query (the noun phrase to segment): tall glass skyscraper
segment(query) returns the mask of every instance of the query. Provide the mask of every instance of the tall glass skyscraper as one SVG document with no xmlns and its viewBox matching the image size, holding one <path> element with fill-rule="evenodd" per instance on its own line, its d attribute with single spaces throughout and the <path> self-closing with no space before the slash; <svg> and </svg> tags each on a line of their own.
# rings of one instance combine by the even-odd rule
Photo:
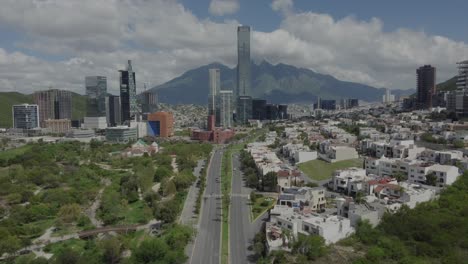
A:
<svg viewBox="0 0 468 264">
<path fill-rule="evenodd" d="M 120 89 L 121 109 L 121 113 L 122 117 L 121 121 L 123 122 L 132 120 L 139 112 L 137 101 L 135 71 L 134 73 L 132 69 L 131 60 L 128 60 L 127 70 L 120 70 Z"/>
<path fill-rule="evenodd" d="M 86 76 L 85 79 L 87 101 L 86 110 L 86 117 L 102 117 L 106 116 L 106 111 L 105 98 L 107 95 L 107 78 L 103 76 Z"/>
<path fill-rule="evenodd" d="M 220 120 L 219 111 L 219 106 L 216 98 L 219 94 L 220 90 L 220 70 L 216 68 L 212 68 L 214 69 L 209 69 L 209 86 L 208 107 L 208 115 L 215 115 L 216 125 L 219 125 Z"/>
<path fill-rule="evenodd" d="M 218 98 L 219 114 L 220 124 L 218 125 L 224 128 L 231 128 L 233 125 L 233 120 L 232 122 L 233 116 L 232 106 L 233 98 L 233 92 L 230 90 L 220 90 L 219 95 L 218 93 Z"/>
<path fill-rule="evenodd" d="M 250 26 L 239 26 L 237 31 L 238 45 L 237 44 L 238 52 L 237 79 L 237 87 L 236 96 L 251 96 L 251 72 L 250 49 Z"/>
</svg>

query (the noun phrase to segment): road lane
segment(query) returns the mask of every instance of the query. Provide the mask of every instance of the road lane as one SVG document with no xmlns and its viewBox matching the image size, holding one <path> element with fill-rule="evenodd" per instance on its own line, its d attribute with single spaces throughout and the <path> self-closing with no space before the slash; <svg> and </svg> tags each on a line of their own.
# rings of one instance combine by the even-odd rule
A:
<svg viewBox="0 0 468 264">
<path fill-rule="evenodd" d="M 221 223 L 222 219 L 221 214 L 221 193 L 220 178 L 221 170 L 222 150 L 215 150 L 215 152 L 208 167 L 208 175 L 206 181 L 207 183 L 204 197 L 202 200 L 203 205 L 202 206 L 198 231 L 192 255 L 188 263 L 199 264 L 216 264 L 220 262 Z"/>
</svg>

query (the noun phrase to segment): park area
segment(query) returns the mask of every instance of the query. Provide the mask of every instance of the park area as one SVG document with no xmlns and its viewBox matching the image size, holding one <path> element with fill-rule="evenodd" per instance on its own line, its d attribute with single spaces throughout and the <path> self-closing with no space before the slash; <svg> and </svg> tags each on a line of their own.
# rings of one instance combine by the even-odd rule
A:
<svg viewBox="0 0 468 264">
<path fill-rule="evenodd" d="M 356 167 L 361 168 L 363 163 L 362 159 L 353 159 L 349 160 L 341 161 L 333 163 L 329 163 L 322 160 L 314 160 L 299 164 L 298 165 L 301 171 L 303 171 L 310 179 L 318 181 L 325 180 L 331 178 L 333 174 L 336 170 L 349 168 L 350 167 Z"/>
</svg>

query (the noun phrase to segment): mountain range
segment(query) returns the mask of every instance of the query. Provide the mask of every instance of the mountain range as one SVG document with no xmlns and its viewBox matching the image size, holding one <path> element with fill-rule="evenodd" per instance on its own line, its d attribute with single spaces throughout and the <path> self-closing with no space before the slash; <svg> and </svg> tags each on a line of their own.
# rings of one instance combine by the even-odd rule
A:
<svg viewBox="0 0 468 264">
<path fill-rule="evenodd" d="M 353 82 L 341 81 L 330 75 L 321 74 L 305 68 L 300 68 L 282 63 L 274 65 L 265 61 L 258 64 L 252 62 L 251 66 L 252 80 L 252 97 L 266 99 L 270 102 L 275 103 L 311 103 L 316 101 L 317 97 L 324 99 L 331 99 L 354 98 L 369 102 L 380 101 L 385 91 L 385 88 L 376 88 L 371 86 Z M 221 81 L 221 89 L 235 90 L 236 82 L 236 68 L 231 68 L 219 63 L 214 63 L 190 70 L 178 77 L 161 85 L 151 88 L 150 91 L 157 93 L 161 102 L 173 104 L 185 104 L 189 103 L 198 104 L 207 104 L 208 86 L 208 71 L 211 67 L 220 69 Z M 391 90 L 397 96 L 404 96 L 412 94 L 415 90 Z"/>
</svg>

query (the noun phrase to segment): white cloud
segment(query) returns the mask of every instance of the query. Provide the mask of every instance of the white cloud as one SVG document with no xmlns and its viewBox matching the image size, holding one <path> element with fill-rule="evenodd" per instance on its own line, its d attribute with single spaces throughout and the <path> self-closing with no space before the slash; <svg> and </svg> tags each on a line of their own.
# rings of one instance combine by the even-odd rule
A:
<svg viewBox="0 0 468 264">
<path fill-rule="evenodd" d="M 110 92 L 118 93 L 118 70 L 123 69 L 128 59 L 132 59 L 137 75 L 137 85 L 141 90 L 144 82 L 154 85 L 161 84 L 195 67 L 217 61 L 232 67 L 236 64 L 236 26 L 240 23 L 234 20 L 218 23 L 208 19 L 200 19 L 176 1 L 160 0 L 149 1 L 141 0 L 108 0 L 98 1 L 50 0 L 46 1 L 26 0 L 4 0 L 0 9 L 0 27 L 15 32 L 25 37 L 18 45 L 27 49 L 29 55 L 0 48 L 0 90 L 17 90 L 28 92 L 50 86 L 84 93 L 84 76 L 89 75 L 106 75 Z M 367 84 L 392 88 L 411 88 L 415 86 L 415 69 L 421 65 L 429 63 L 437 67 L 437 79 L 442 81 L 456 74 L 456 62 L 464 59 L 468 54 L 468 44 L 433 35 L 404 28 L 385 33 L 382 21 L 376 18 L 364 21 L 350 16 L 337 20 L 328 15 L 309 12 L 292 12 L 293 6 L 287 1 L 280 5 L 276 0 L 272 7 L 279 11 L 285 10 L 279 28 L 270 32 L 252 31 L 252 57 L 257 60 L 265 59 L 274 63 L 284 63 L 312 69 L 321 73 L 330 74 L 344 80 L 361 82 Z M 48 54 L 57 55 L 64 60 L 46 60 Z"/>
<path fill-rule="evenodd" d="M 238 0 L 211 0 L 209 7 L 209 11 L 212 15 L 221 16 L 228 14 L 232 14 L 236 13 L 239 9 L 239 4 Z"/>
<path fill-rule="evenodd" d="M 273 10 L 282 12 L 283 14 L 287 14 L 291 12 L 292 12 L 293 4 L 293 0 L 273 0 L 271 7 Z"/>
</svg>

